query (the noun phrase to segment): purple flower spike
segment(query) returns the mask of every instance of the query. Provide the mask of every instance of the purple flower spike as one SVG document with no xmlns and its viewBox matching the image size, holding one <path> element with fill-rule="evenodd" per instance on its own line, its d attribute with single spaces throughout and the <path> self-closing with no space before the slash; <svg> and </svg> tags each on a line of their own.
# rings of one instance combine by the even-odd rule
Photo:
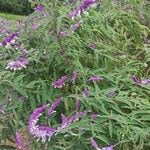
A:
<svg viewBox="0 0 150 150">
<path fill-rule="evenodd" d="M 150 82 L 150 77 L 149 79 L 141 80 L 141 83 L 145 85 L 149 84 Z"/>
<path fill-rule="evenodd" d="M 38 127 L 36 124 L 38 122 L 39 118 L 42 114 L 42 112 L 43 112 L 47 109 L 48 105 L 44 105 L 34 110 L 29 119 L 29 132 L 35 135 L 36 135 L 36 131 Z"/>
<path fill-rule="evenodd" d="M 16 131 L 16 145 L 18 149 L 23 149 L 24 147 L 23 143 L 22 138 L 18 131 Z"/>
<path fill-rule="evenodd" d="M 54 109 L 58 106 L 61 101 L 62 101 L 63 97 L 62 97 L 58 99 L 51 105 L 51 106 L 48 110 L 48 114 L 49 116 L 53 113 Z"/>
<path fill-rule="evenodd" d="M 108 147 L 103 147 L 102 150 L 113 150 L 113 146 L 112 145 Z"/>
<path fill-rule="evenodd" d="M 91 143 L 93 147 L 95 150 L 99 150 L 98 146 L 95 140 L 92 138 L 91 141 Z"/>
<path fill-rule="evenodd" d="M 56 129 L 54 128 L 43 125 L 39 125 L 38 130 L 37 130 L 39 137 L 40 135 L 39 139 L 42 138 L 42 142 L 44 142 L 48 139 L 49 142 L 52 136 L 53 136 L 56 131 Z"/>
<path fill-rule="evenodd" d="M 93 119 L 95 119 L 99 117 L 99 114 L 92 114 L 89 116 Z"/>
<path fill-rule="evenodd" d="M 62 30 L 62 31 L 59 32 L 59 36 L 61 37 L 65 37 L 67 34 L 67 32 Z"/>
<path fill-rule="evenodd" d="M 87 113 L 87 111 L 83 111 L 85 112 L 78 112 L 74 115 L 72 115 L 69 119 L 70 124 L 72 122 L 76 122 L 74 121 L 80 120 L 78 119 L 86 115 Z"/>
<path fill-rule="evenodd" d="M 34 31 L 38 28 L 38 24 L 32 23 L 31 26 L 32 30 Z"/>
<path fill-rule="evenodd" d="M 79 111 L 80 107 L 80 100 L 78 98 L 76 101 L 76 110 Z"/>
<path fill-rule="evenodd" d="M 96 81 L 103 80 L 103 78 L 98 76 L 93 76 L 89 78 L 88 81 L 92 81 L 92 82 Z"/>
<path fill-rule="evenodd" d="M 39 139 L 37 140 L 42 139 L 42 142 L 44 142 L 48 139 L 49 141 L 52 136 L 57 134 L 61 132 L 60 131 L 69 126 L 71 123 L 76 121 L 83 116 L 85 116 L 87 113 L 87 111 L 82 112 L 78 112 L 73 115 L 68 119 L 65 115 L 62 114 L 61 116 L 62 122 L 58 128 L 54 128 L 41 124 L 42 125 L 37 125 L 37 123 L 39 119 L 39 118 L 42 114 L 48 107 L 48 105 L 44 105 L 34 110 L 29 119 L 29 125 L 28 123 L 29 132 L 33 135 L 35 135 L 33 136 Z M 51 115 L 53 111 L 58 105 L 61 102 L 62 98 L 58 99 L 52 104 L 52 105 L 48 111 L 49 114 Z"/>
<path fill-rule="evenodd" d="M 42 141 L 43 142 L 45 142 L 48 138 L 50 141 L 51 135 L 52 137 L 55 132 L 56 130 L 57 129 L 53 128 L 43 125 L 37 125 L 36 123 L 38 122 L 39 118 L 42 114 L 48 107 L 48 105 L 44 105 L 34 110 L 29 119 L 29 123 L 28 128 L 29 128 L 29 132 L 37 138 L 38 138 L 38 141 L 41 137 Z"/>
<path fill-rule="evenodd" d="M 79 21 L 78 23 L 74 24 L 71 25 L 70 28 L 72 31 L 73 32 L 77 30 L 80 26 L 83 21 Z"/>
<path fill-rule="evenodd" d="M 61 128 L 65 128 L 69 125 L 69 121 L 67 117 L 65 115 L 61 114 L 62 123 L 61 124 Z"/>
<path fill-rule="evenodd" d="M 0 106 L 0 113 L 4 113 L 2 114 L 6 113 L 4 112 L 4 108 L 1 104 Z"/>
<path fill-rule="evenodd" d="M 150 84 L 150 78 L 142 80 L 137 79 L 135 76 L 132 76 L 131 79 L 133 80 L 135 84 L 141 85 L 145 85 Z"/>
<path fill-rule="evenodd" d="M 136 76 L 132 76 L 131 78 L 134 82 L 136 84 L 141 84 L 141 81 L 136 78 Z"/>
<path fill-rule="evenodd" d="M 4 39 L 3 40 L 0 44 L 2 46 L 6 48 L 10 48 L 11 46 L 11 44 L 15 44 L 17 39 L 18 39 L 18 33 L 9 33 L 11 34 L 7 34 L 9 35 Z"/>
<path fill-rule="evenodd" d="M 62 122 L 61 127 L 59 127 L 57 132 L 59 132 L 63 129 L 67 127 L 73 122 L 80 120 L 78 119 L 86 115 L 87 113 L 87 111 L 83 111 L 85 112 L 78 112 L 71 116 L 69 119 L 62 114 Z"/>
<path fill-rule="evenodd" d="M 86 11 L 90 6 L 95 5 L 96 5 L 96 0 L 84 0 L 79 7 L 77 7 L 74 11 L 69 14 L 69 16 L 73 19 L 78 16 L 79 16 L 83 13 L 88 13 Z"/>
<path fill-rule="evenodd" d="M 23 141 L 21 134 L 16 130 L 16 146 L 18 150 L 28 150 L 29 141 L 25 141 L 27 142 Z"/>
<path fill-rule="evenodd" d="M 27 59 L 25 58 L 19 57 L 21 58 L 19 58 L 16 60 L 12 61 L 8 63 L 5 69 L 6 69 L 15 70 L 13 71 L 17 70 L 21 70 L 22 68 L 26 68 L 26 67 L 29 63 Z"/>
<path fill-rule="evenodd" d="M 73 71 L 71 79 L 72 84 L 73 82 L 74 84 L 77 78 L 77 74 L 78 76 L 77 71 Z"/>
<path fill-rule="evenodd" d="M 84 88 L 83 94 L 83 98 L 87 98 L 89 95 L 89 89 L 88 88 Z"/>
<path fill-rule="evenodd" d="M 37 5 L 34 9 L 35 12 L 42 12 L 44 10 L 44 6 L 40 4 L 41 5 Z"/>
<path fill-rule="evenodd" d="M 65 81 L 66 81 L 68 77 L 66 75 L 64 76 L 63 76 L 52 84 L 54 88 L 62 88 L 65 83 Z"/>
</svg>

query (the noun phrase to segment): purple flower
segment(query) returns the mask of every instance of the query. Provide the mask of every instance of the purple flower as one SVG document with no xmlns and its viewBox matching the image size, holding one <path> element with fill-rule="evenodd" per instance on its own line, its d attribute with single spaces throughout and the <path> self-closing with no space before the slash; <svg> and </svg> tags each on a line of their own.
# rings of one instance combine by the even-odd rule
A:
<svg viewBox="0 0 150 150">
<path fill-rule="evenodd" d="M 78 76 L 77 71 L 74 70 L 72 74 L 71 81 L 72 83 L 76 83 L 75 82 L 77 78 L 77 74 Z"/>
<path fill-rule="evenodd" d="M 87 111 L 83 111 L 85 112 L 78 112 L 73 115 L 69 118 L 69 122 L 72 123 L 70 122 L 75 122 L 76 121 L 80 119 L 78 118 L 85 116 L 87 113 Z"/>
<path fill-rule="evenodd" d="M 38 28 L 38 24 L 36 23 L 31 23 L 32 29 L 33 31 L 37 29 Z"/>
<path fill-rule="evenodd" d="M 4 112 L 4 108 L 1 104 L 0 106 L 0 113 L 6 113 Z"/>
<path fill-rule="evenodd" d="M 103 147 L 102 150 L 113 150 L 113 146 L 112 145 L 108 147 Z"/>
<path fill-rule="evenodd" d="M 150 82 L 150 77 L 149 79 L 141 80 L 141 83 L 145 85 L 149 84 Z"/>
<path fill-rule="evenodd" d="M 88 88 L 84 88 L 83 94 L 83 98 L 87 98 L 89 95 L 89 89 Z"/>
<path fill-rule="evenodd" d="M 79 16 L 83 13 L 86 13 L 86 10 L 91 6 L 96 4 L 96 0 L 84 0 L 79 7 L 77 7 L 74 11 L 69 14 L 69 16 L 73 19 L 78 16 Z"/>
<path fill-rule="evenodd" d="M 141 84 L 141 81 L 136 78 L 136 76 L 132 76 L 131 78 L 134 82 L 136 84 Z"/>
<path fill-rule="evenodd" d="M 2 46 L 6 48 L 10 48 L 11 46 L 11 44 L 15 44 L 15 43 L 18 38 L 18 33 L 11 33 L 4 39 L 3 40 L 0 44 Z"/>
<path fill-rule="evenodd" d="M 23 149 L 24 147 L 21 135 L 20 134 L 17 130 L 16 132 L 16 145 L 18 149 Z"/>
<path fill-rule="evenodd" d="M 80 120 L 78 119 L 86 115 L 87 113 L 87 111 L 83 111 L 85 112 L 78 112 L 71 116 L 69 119 L 65 116 L 63 114 L 61 115 L 62 121 L 61 127 L 58 127 L 58 131 L 56 132 L 59 132 L 63 129 L 67 127 L 73 122 Z"/>
<path fill-rule="evenodd" d="M 94 113 L 89 116 L 93 119 L 95 119 L 99 117 L 99 114 Z"/>
<path fill-rule="evenodd" d="M 59 34 L 60 37 L 64 37 L 68 34 L 64 31 L 60 31 Z"/>
<path fill-rule="evenodd" d="M 53 112 L 54 109 L 59 105 L 63 98 L 62 96 L 61 98 L 57 99 L 51 106 L 48 110 L 48 115 L 50 116 Z"/>
<path fill-rule="evenodd" d="M 88 81 L 92 81 L 92 82 L 96 81 L 103 80 L 103 78 L 98 76 L 93 76 L 89 78 Z"/>
<path fill-rule="evenodd" d="M 80 108 L 80 100 L 78 98 L 76 101 L 76 110 L 78 111 Z"/>
<path fill-rule="evenodd" d="M 5 69 L 6 69 L 15 70 L 13 71 L 17 70 L 21 70 L 22 68 L 26 68 L 26 67 L 29 63 L 27 59 L 22 57 L 21 57 L 16 60 L 12 61 L 8 63 Z"/>
<path fill-rule="evenodd" d="M 150 84 L 150 78 L 142 80 L 137 79 L 135 76 L 132 76 L 131 79 L 133 80 L 135 84 L 141 85 L 145 85 Z"/>
<path fill-rule="evenodd" d="M 52 84 L 54 88 L 62 88 L 65 83 L 65 81 L 66 81 L 68 77 L 66 75 L 64 76 L 63 76 Z"/>
<path fill-rule="evenodd" d="M 44 6 L 40 4 L 41 5 L 36 5 L 38 6 L 34 7 L 34 11 L 37 12 L 42 12 L 44 10 Z"/>
<path fill-rule="evenodd" d="M 21 54 L 22 52 L 21 57 L 23 57 L 24 58 L 28 56 L 29 53 L 26 48 L 25 49 L 22 45 L 16 44 L 15 43 L 14 47 L 19 50 L 20 50 Z"/>
<path fill-rule="evenodd" d="M 99 150 L 98 146 L 95 140 L 92 138 L 91 141 L 91 143 L 93 147 L 95 150 Z"/>
<path fill-rule="evenodd" d="M 95 140 L 92 138 L 91 141 L 91 143 L 94 149 L 97 150 L 113 150 L 113 146 L 112 145 L 108 147 L 103 147 L 102 149 L 98 148 L 98 146 Z"/>
<path fill-rule="evenodd" d="M 0 29 L 0 36 L 2 37 L 3 34 L 7 33 L 7 30 L 5 28 L 1 28 L 3 29 Z"/>
<path fill-rule="evenodd" d="M 28 150 L 29 141 L 26 141 L 26 143 L 24 142 L 19 132 L 16 130 L 16 145 L 17 149 L 22 150 Z"/>
<path fill-rule="evenodd" d="M 78 23 L 74 24 L 71 25 L 70 28 L 72 31 L 73 32 L 77 30 L 80 26 L 83 21 L 79 21 Z"/>
<path fill-rule="evenodd" d="M 41 138 L 42 140 L 42 142 L 45 142 L 48 138 L 50 141 L 51 136 L 55 133 L 56 129 L 54 128 L 49 127 L 44 125 L 37 125 L 37 123 L 39 119 L 39 118 L 42 114 L 48 107 L 48 105 L 44 105 L 34 110 L 29 119 L 29 126 L 28 124 L 29 132 L 33 135 L 35 135 L 33 136 L 39 139 Z"/>
<path fill-rule="evenodd" d="M 38 138 L 39 139 L 37 140 L 42 139 L 42 142 L 44 142 L 48 139 L 49 141 L 52 136 L 57 134 L 62 130 L 70 125 L 71 123 L 76 121 L 83 116 L 85 116 L 87 113 L 87 111 L 82 112 L 78 112 L 71 116 L 69 119 L 62 114 L 61 117 L 62 121 L 59 127 L 57 128 L 53 128 L 42 124 L 38 125 L 37 124 L 38 121 L 40 116 L 41 116 L 43 112 L 47 109 L 49 105 L 47 104 L 48 105 L 44 105 L 34 110 L 29 119 L 28 127 L 29 131 L 34 137 Z M 57 99 L 52 105 L 48 111 L 48 112 L 50 115 L 57 106 L 58 106 L 62 99 L 62 98 L 58 99 Z"/>
</svg>

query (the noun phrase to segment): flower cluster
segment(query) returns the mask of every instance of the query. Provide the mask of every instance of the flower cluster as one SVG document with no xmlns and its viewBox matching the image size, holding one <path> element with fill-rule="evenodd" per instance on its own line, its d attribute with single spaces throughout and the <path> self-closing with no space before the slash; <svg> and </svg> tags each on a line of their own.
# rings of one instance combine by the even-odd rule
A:
<svg viewBox="0 0 150 150">
<path fill-rule="evenodd" d="M 68 119 L 67 117 L 62 114 L 62 115 L 61 119 L 62 117 L 62 122 L 61 127 L 58 128 L 59 132 L 60 131 L 63 129 L 68 127 L 71 123 L 79 120 L 79 118 L 80 118 L 86 115 L 87 113 L 87 111 L 83 111 L 85 112 L 78 112 L 73 115 Z"/>
<path fill-rule="evenodd" d="M 150 78 L 142 80 L 137 79 L 137 77 L 133 76 L 131 78 L 135 84 L 140 85 L 146 85 L 150 84 Z"/>
<path fill-rule="evenodd" d="M 20 57 L 16 60 L 14 60 L 8 63 L 5 69 L 15 70 L 13 71 L 17 70 L 21 70 L 22 68 L 26 68 L 26 67 L 29 63 L 27 59 L 23 57 Z"/>
<path fill-rule="evenodd" d="M 80 108 L 80 100 L 78 98 L 76 101 L 76 110 L 78 111 Z"/>
<path fill-rule="evenodd" d="M 45 142 L 47 139 L 50 140 L 51 136 L 55 133 L 56 129 L 43 125 L 37 125 L 37 123 L 39 119 L 39 118 L 42 114 L 48 107 L 48 105 L 44 105 L 34 110 L 32 114 L 29 119 L 29 126 L 28 124 L 29 132 L 33 135 L 35 135 L 33 136 L 39 139 L 37 140 L 42 139 L 42 142 Z"/>
<path fill-rule="evenodd" d="M 105 79 L 104 78 L 97 76 L 93 76 L 89 78 L 88 81 L 93 81 L 91 82 L 97 81 Z"/>
<path fill-rule="evenodd" d="M 7 22 L 3 21 L 3 26 L 4 26 L 3 30 L 6 32 L 6 36 L 2 41 L 0 44 L 3 47 L 7 49 L 9 48 L 13 48 L 20 51 L 21 53 L 20 57 L 15 59 L 16 60 L 11 60 L 10 63 L 9 61 L 5 68 L 6 69 L 15 70 L 13 71 L 17 70 L 21 70 L 22 68 L 26 68 L 26 67 L 29 63 L 28 59 L 27 61 L 28 51 L 19 43 L 18 39 L 19 39 L 20 32 L 21 34 L 21 29 L 24 25 L 23 21 L 19 20 L 21 21 L 18 21 L 18 31 L 16 32 L 9 32 L 7 28 Z"/>
<path fill-rule="evenodd" d="M 54 88 L 62 88 L 65 84 L 65 83 L 68 78 L 65 74 L 64 76 L 63 76 L 59 79 L 53 82 L 52 85 Z M 91 76 L 88 80 L 88 81 L 93 82 L 105 79 L 99 76 Z M 77 71 L 74 70 L 72 74 L 72 76 L 70 80 L 72 83 L 76 83 L 75 82 L 78 76 Z M 90 91 L 89 88 L 85 87 L 83 91 L 83 97 L 86 98 L 90 95 Z"/>
<path fill-rule="evenodd" d="M 4 38 L 0 44 L 2 46 L 6 48 L 11 48 L 11 45 L 16 43 L 16 41 L 18 38 L 18 33 L 11 33 L 5 38 Z"/>
<path fill-rule="evenodd" d="M 89 96 L 90 92 L 88 88 L 84 88 L 83 94 L 83 98 L 87 98 Z"/>
<path fill-rule="evenodd" d="M 85 116 L 87 112 L 87 111 L 82 112 L 78 112 L 71 116 L 69 119 L 62 114 L 62 122 L 59 127 L 55 128 L 50 127 L 42 124 L 38 125 L 37 124 L 37 123 L 39 119 L 39 118 L 46 109 L 48 109 L 48 114 L 51 115 L 54 110 L 59 104 L 61 102 L 62 98 L 58 99 L 53 103 L 49 109 L 48 108 L 49 104 L 41 106 L 34 110 L 29 119 L 28 128 L 30 133 L 39 140 L 40 139 L 42 139 L 42 142 L 45 142 L 46 140 L 50 140 L 50 139 L 52 136 L 57 134 L 65 128 L 69 126 L 71 123 L 76 121 L 83 116 Z"/>
<path fill-rule="evenodd" d="M 96 0 L 85 0 L 80 4 L 81 5 L 74 10 L 74 11 L 69 14 L 70 18 L 73 19 L 78 16 L 79 16 L 83 13 L 87 13 L 87 9 L 92 6 L 95 5 L 96 5 Z"/>
<path fill-rule="evenodd" d="M 38 5 L 35 7 L 34 6 L 34 11 L 37 12 L 42 12 L 44 10 L 44 6 L 40 4 Z"/>
<path fill-rule="evenodd" d="M 50 116 L 53 112 L 54 109 L 58 106 L 61 101 L 62 101 L 63 97 L 62 97 L 58 99 L 51 105 L 51 106 L 48 110 L 48 115 Z"/>
<path fill-rule="evenodd" d="M 74 32 L 80 27 L 82 22 L 83 22 L 81 19 L 80 21 L 76 23 L 71 25 L 70 28 L 72 32 Z"/>
<path fill-rule="evenodd" d="M 66 81 L 68 77 L 65 75 L 63 76 L 52 84 L 54 88 L 62 88 L 64 86 L 65 82 Z"/>
<path fill-rule="evenodd" d="M 90 7 L 94 5 L 96 5 L 96 0 L 84 0 L 79 7 L 74 10 L 74 11 L 69 14 L 69 17 L 73 20 L 76 16 L 80 16 L 82 13 L 86 13 L 86 14 L 89 12 L 85 11 Z M 73 24 L 72 23 L 70 27 L 69 27 L 72 32 L 74 32 L 80 27 L 82 22 L 84 21 L 82 20 L 79 21 Z M 59 32 L 59 36 L 62 37 L 66 36 L 67 35 L 68 35 L 67 31 L 62 30 L 62 31 Z"/>
<path fill-rule="evenodd" d="M 29 142 L 24 143 L 22 137 L 20 133 L 16 130 L 16 140 L 15 138 L 16 142 L 16 146 L 18 150 L 27 150 L 28 148 L 28 146 Z"/>
<path fill-rule="evenodd" d="M 72 74 L 71 81 L 73 83 L 75 83 L 76 80 L 78 75 L 77 73 L 78 72 L 74 70 Z"/>
</svg>

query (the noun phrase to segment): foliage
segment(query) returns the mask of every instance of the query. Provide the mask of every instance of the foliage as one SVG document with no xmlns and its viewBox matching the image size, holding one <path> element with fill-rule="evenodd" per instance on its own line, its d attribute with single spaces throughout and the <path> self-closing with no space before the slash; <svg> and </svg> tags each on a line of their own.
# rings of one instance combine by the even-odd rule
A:
<svg viewBox="0 0 150 150">
<path fill-rule="evenodd" d="M 29 0 L 0 0 L 0 5 L 1 3 L 0 7 L 0 11 L 3 12 L 7 12 L 15 14 L 26 15 L 31 13 L 32 12 L 31 8 L 31 4 L 27 1 Z"/>
<path fill-rule="evenodd" d="M 150 146 L 150 90 L 150 85 L 139 86 L 135 84 L 131 79 L 132 74 L 142 78 L 148 78 L 150 71 L 149 64 L 150 66 L 150 46 L 148 42 L 147 43 L 150 32 L 146 18 L 150 17 L 147 12 L 149 5 L 145 4 L 143 0 L 129 0 L 116 2 L 109 0 L 104 1 L 96 7 L 88 10 L 88 15 L 81 15 L 82 21 L 76 31 L 71 31 L 70 26 L 81 20 L 78 18 L 72 20 L 68 17 L 68 13 L 78 6 L 79 2 L 72 5 L 66 2 L 59 2 L 53 1 L 48 4 L 44 0 L 43 4 L 47 13 L 46 15 L 39 12 L 35 12 L 29 16 L 25 21 L 25 25 L 19 38 L 19 42 L 23 43 L 24 47 L 28 49 L 29 55 L 29 64 L 26 69 L 15 71 L 11 71 L 4 69 L 10 59 L 14 59 L 21 53 L 14 49 L 7 49 L 0 47 L 1 52 L 0 61 L 0 93 L 1 103 L 4 107 L 5 114 L 1 113 L 0 118 L 1 141 L 9 140 L 11 141 L 10 137 L 14 137 L 16 129 L 27 129 L 28 120 L 32 112 L 39 106 L 45 104 L 52 104 L 54 100 L 63 96 L 64 98 L 62 102 L 53 116 L 49 117 L 44 113 L 40 119 L 40 122 L 56 127 L 60 122 L 60 114 L 64 113 L 67 117 L 75 113 L 75 103 L 78 98 L 81 103 L 81 111 L 88 110 L 93 113 L 97 113 L 101 116 L 93 120 L 87 115 L 77 122 L 73 123 L 59 134 L 52 137 L 50 142 L 43 143 L 40 141 L 36 142 L 36 138 L 26 132 L 25 136 L 29 139 L 32 149 L 43 149 L 50 146 L 52 150 L 92 150 L 90 142 L 91 137 L 95 138 L 101 147 L 112 144 L 115 150 L 147 150 Z M 75 83 L 67 82 L 62 89 L 53 88 L 52 83 L 65 74 L 69 77 L 75 69 L 78 73 L 78 77 Z M 103 81 L 89 82 L 88 78 L 97 75 L 103 77 Z M 85 87 L 89 89 L 90 93 L 89 97 L 83 97 L 82 93 Z M 60 31 L 67 31 L 67 36 L 60 36 Z M 19 30 L 16 26 L 12 30 Z M 33 30 L 35 24 L 38 26 Z M 115 91 L 115 95 L 110 94 Z"/>
</svg>

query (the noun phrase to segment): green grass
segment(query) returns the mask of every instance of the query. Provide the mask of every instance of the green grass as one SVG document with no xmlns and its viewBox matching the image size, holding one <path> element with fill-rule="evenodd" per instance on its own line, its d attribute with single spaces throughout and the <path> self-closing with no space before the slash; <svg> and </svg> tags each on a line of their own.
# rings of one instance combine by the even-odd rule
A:
<svg viewBox="0 0 150 150">
<path fill-rule="evenodd" d="M 6 13 L 0 13 L 0 17 L 10 20 L 17 20 L 22 19 L 26 16 L 16 15 Z"/>
</svg>

